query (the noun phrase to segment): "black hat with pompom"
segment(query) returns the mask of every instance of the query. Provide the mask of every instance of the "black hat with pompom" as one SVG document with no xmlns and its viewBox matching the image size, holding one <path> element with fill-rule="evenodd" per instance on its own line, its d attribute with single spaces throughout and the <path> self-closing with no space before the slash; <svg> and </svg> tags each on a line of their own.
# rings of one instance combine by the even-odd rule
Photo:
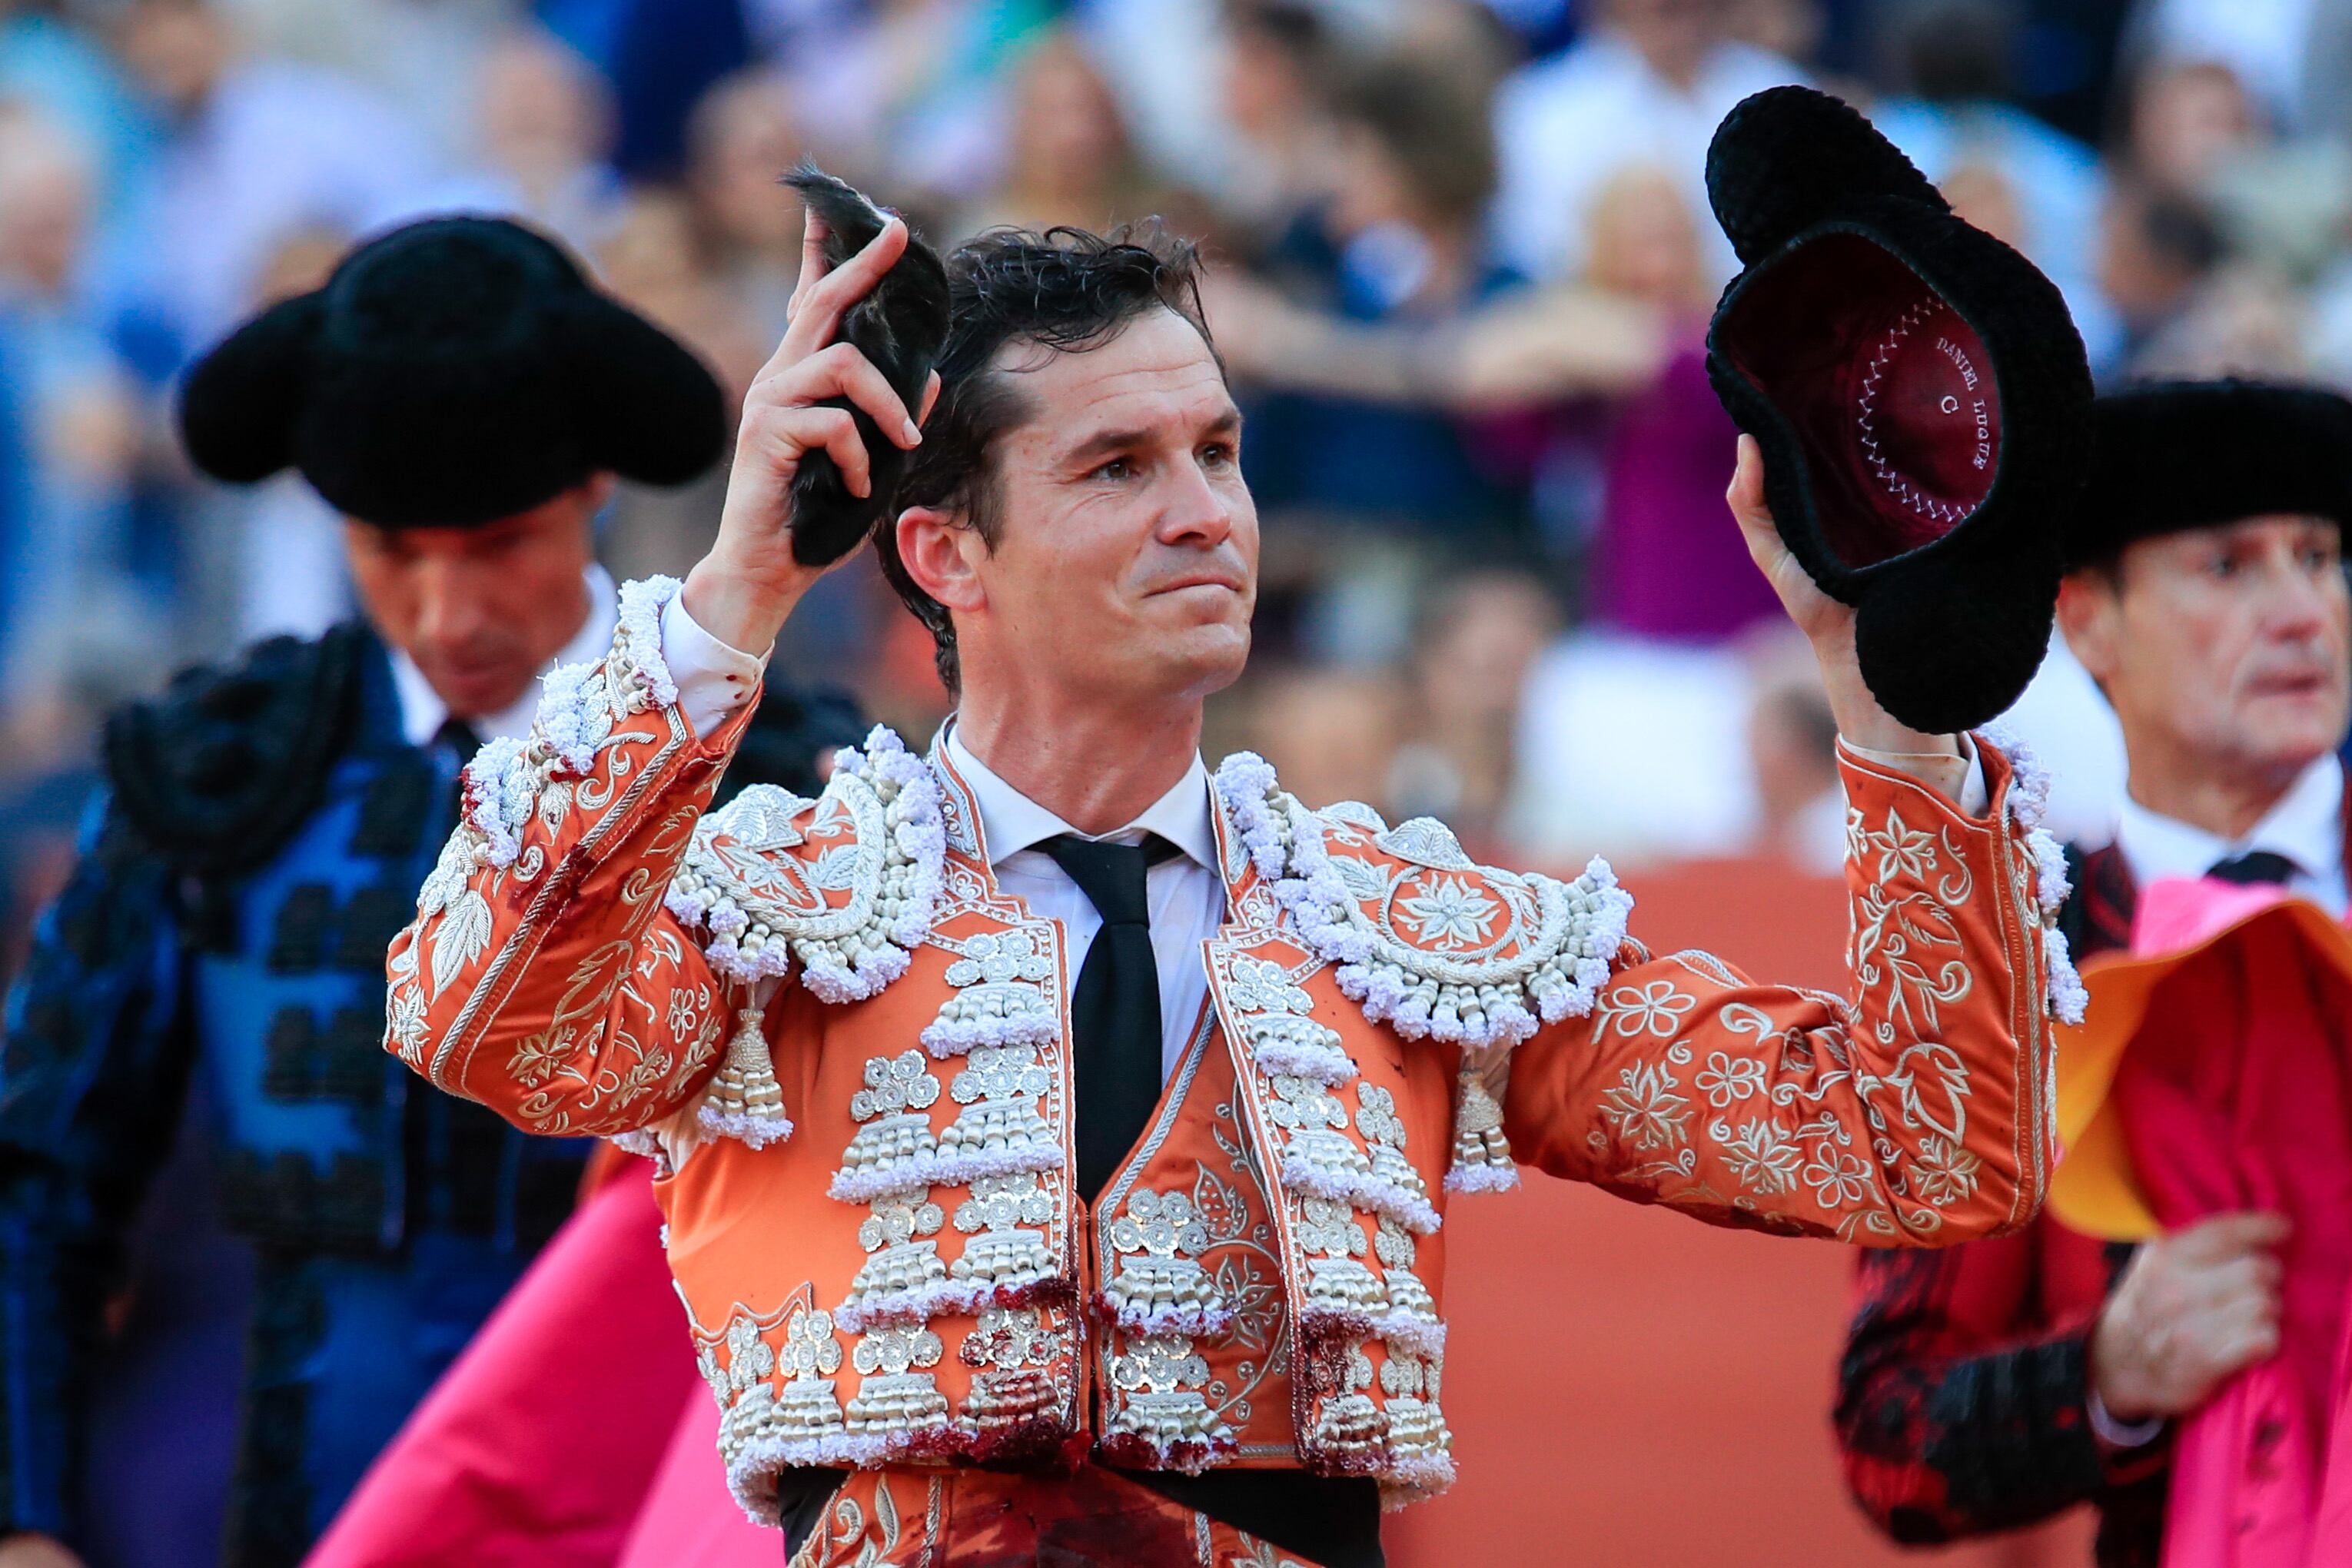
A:
<svg viewBox="0 0 2352 1568">
<path fill-rule="evenodd" d="M 272 306 L 218 344 L 190 371 L 180 392 L 180 429 L 195 466 L 225 482 L 252 483 L 293 466 L 339 511 L 383 527 L 473 527 L 532 509 L 603 471 L 652 485 L 681 485 L 710 468 L 725 446 L 725 412 L 720 387 L 693 353 L 590 284 L 572 258 L 545 237 L 506 219 L 456 216 L 405 225 L 353 250 L 320 289 Z"/>
<path fill-rule="evenodd" d="M 1708 335 L 1709 378 L 1736 424 L 1757 438 L 1764 453 L 1766 498 L 1784 542 L 1823 592 L 1854 608 L 1858 665 L 1874 697 L 1898 721 L 1931 733 L 1962 730 L 1989 721 L 2017 699 L 2047 650 L 2067 525 L 2089 462 L 2092 386 L 2082 343 L 2058 290 L 2015 250 L 1956 216 L 1939 193 L 1863 115 L 1832 96 L 1787 86 L 1753 95 L 1734 108 L 1715 134 L 1706 168 L 1710 201 L 1744 268 L 1721 296 Z"/>
</svg>

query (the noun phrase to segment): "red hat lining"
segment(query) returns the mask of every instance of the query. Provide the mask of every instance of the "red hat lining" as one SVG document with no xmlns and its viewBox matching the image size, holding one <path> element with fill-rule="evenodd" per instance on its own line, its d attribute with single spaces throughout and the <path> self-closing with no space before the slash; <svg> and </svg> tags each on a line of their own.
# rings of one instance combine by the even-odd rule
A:
<svg viewBox="0 0 2352 1568">
<path fill-rule="evenodd" d="M 1989 497 L 2000 468 L 2001 403 L 1990 361 L 1979 334 L 1897 256 L 1862 234 L 1841 230 L 1822 234 L 1767 268 L 1739 292 L 1718 329 L 1717 345 L 1790 423 L 1808 459 L 1814 504 L 1826 543 L 1849 568 L 1861 569 L 1922 548 L 1953 531 Z"/>
</svg>

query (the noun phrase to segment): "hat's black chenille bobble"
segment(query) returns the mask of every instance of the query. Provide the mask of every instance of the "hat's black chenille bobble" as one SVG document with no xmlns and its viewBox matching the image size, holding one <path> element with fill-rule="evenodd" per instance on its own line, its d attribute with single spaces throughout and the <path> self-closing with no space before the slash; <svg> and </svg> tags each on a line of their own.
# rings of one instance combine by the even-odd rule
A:
<svg viewBox="0 0 2352 1568">
<path fill-rule="evenodd" d="M 949 325 L 949 289 L 944 266 L 935 250 L 910 231 L 906 249 L 876 288 L 844 314 L 836 339 L 852 344 L 877 369 L 912 415 L 919 415 L 924 390 L 943 346 Z M 792 486 L 793 555 L 803 565 L 827 565 L 853 550 L 873 527 L 893 516 L 892 502 L 912 457 L 847 398 L 833 398 L 821 405 L 849 409 L 868 458 L 870 484 L 866 497 L 853 496 L 830 455 L 819 449 L 804 455 Z M 805 163 L 784 179 L 827 229 L 824 250 L 829 266 L 838 266 L 877 236 L 887 219 L 858 191 Z"/>
</svg>

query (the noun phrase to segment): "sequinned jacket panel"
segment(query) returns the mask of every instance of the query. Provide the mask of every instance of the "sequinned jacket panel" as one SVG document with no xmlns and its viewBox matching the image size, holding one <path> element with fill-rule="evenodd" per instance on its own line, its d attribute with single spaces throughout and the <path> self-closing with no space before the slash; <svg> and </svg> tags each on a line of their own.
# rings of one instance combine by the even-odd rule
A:
<svg viewBox="0 0 2352 1568">
<path fill-rule="evenodd" d="M 475 763 L 467 814 L 391 952 L 387 1049 L 532 1131 L 613 1135 L 656 1158 L 672 1264 L 724 1423 L 720 1447 L 739 1500 L 772 1520 L 774 1475 L 791 1466 L 1045 1459 L 1082 1441 L 1105 1461 L 1144 1468 L 1282 1467 L 1377 1477 L 1393 1502 L 1442 1489 L 1454 1473 L 1443 1410 L 1442 1227 L 1448 1194 L 1510 1185 L 1517 1158 L 1716 1219 L 1896 1245 L 1998 1233 L 2032 1212 L 2047 1171 L 2045 915 L 2008 763 L 1988 747 L 1994 816 L 1971 822 L 1911 782 L 1854 766 L 1858 1005 L 1754 985 L 1696 954 L 1654 961 L 1624 936 L 1630 899 L 1599 861 L 1571 882 L 1475 866 L 1433 821 L 1389 826 L 1356 805 L 1308 811 L 1253 756 L 1227 759 L 1213 786 L 1228 921 L 1204 949 L 1211 1000 L 1148 1131 L 1091 1213 L 1073 1196 L 1066 933 L 997 889 L 962 781 L 877 730 L 814 801 L 767 791 L 701 816 L 738 725 L 693 735 L 659 654 L 659 584 L 624 621 L 607 664 L 556 680 L 531 742 Z"/>
</svg>

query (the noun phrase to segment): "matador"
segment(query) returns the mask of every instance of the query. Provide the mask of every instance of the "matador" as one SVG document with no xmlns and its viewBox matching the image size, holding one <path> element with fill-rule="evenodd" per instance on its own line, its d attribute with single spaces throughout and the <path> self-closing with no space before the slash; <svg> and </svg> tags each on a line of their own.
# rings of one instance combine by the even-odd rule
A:
<svg viewBox="0 0 2352 1568">
<path fill-rule="evenodd" d="M 1820 661 L 1841 728 L 1853 914 L 1850 995 L 1759 984 L 1706 952 L 1653 953 L 1628 925 L 1634 900 L 1598 858 L 1569 879 L 1475 864 L 1440 823 L 1297 800 L 1256 755 L 1202 762 L 1202 701 L 1243 672 L 1257 584 L 1258 524 L 1240 465 L 1241 420 L 1199 304 L 1192 251 L 1156 231 L 983 235 L 946 260 L 950 319 L 933 374 L 908 375 L 860 304 L 911 252 L 904 224 L 875 215 L 875 237 L 851 253 L 814 221 L 788 333 L 747 400 L 719 541 L 686 578 L 630 584 L 608 655 L 554 674 L 529 739 L 488 749 L 470 768 L 467 809 L 390 954 L 387 1048 L 434 1082 L 541 1134 L 606 1136 L 652 1157 L 669 1258 L 704 1373 L 724 1411 L 719 1449 L 733 1494 L 805 1565 L 873 1562 L 1377 1564 L 1380 1510 L 1442 1491 L 1455 1470 L 1443 1399 L 1444 1215 L 1454 1197 L 1512 1186 L 1522 1165 L 1721 1224 L 1877 1247 L 1936 1246 L 2013 1231 L 2035 1215 L 2052 1166 L 2049 1015 L 2073 982 L 2050 925 L 2063 887 L 2030 762 L 1985 738 L 1911 731 L 1879 708 L 1855 668 L 1851 614 L 1792 568 L 1763 502 L 1761 455 L 1744 441 L 1732 510 Z M 932 633 L 957 711 L 924 752 L 877 728 L 814 799 L 761 787 L 705 810 L 756 700 L 761 657 L 818 572 L 794 540 L 815 476 L 867 508 L 884 574 Z"/>
</svg>

